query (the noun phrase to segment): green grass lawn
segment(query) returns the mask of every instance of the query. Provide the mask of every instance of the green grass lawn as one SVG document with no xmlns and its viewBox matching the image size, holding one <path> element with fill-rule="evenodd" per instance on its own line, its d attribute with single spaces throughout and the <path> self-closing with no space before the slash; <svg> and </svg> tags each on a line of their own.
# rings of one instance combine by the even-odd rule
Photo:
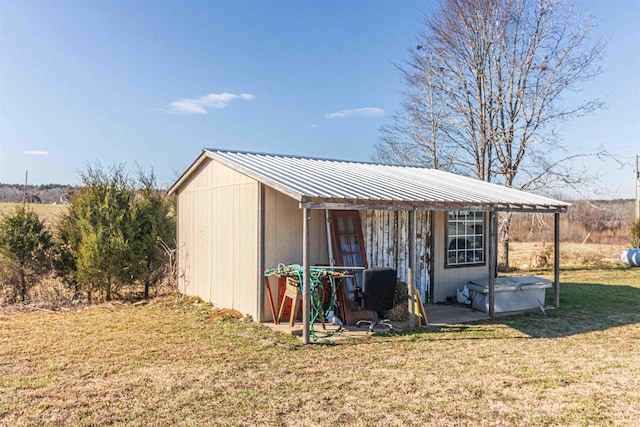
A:
<svg viewBox="0 0 640 427">
<path fill-rule="evenodd" d="M 506 425 L 510 426 L 571 425 L 637 425 L 640 418 L 640 268 L 563 270 L 561 309 L 550 311 L 547 318 L 536 312 L 469 325 L 420 329 L 413 332 L 337 341 L 336 345 L 302 345 L 299 340 L 248 321 L 229 319 L 211 320 L 211 307 L 190 297 L 172 296 L 156 299 L 146 305 L 118 304 L 94 306 L 83 310 L 56 313 L 16 312 L 0 314 L 0 425 L 280 425 L 284 426 L 325 425 L 371 426 L 376 425 Z"/>
</svg>

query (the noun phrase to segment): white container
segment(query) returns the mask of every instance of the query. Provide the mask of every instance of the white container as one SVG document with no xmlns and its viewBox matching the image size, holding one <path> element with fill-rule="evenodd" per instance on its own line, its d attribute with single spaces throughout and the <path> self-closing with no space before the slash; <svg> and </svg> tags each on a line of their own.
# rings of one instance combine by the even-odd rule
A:
<svg viewBox="0 0 640 427">
<path fill-rule="evenodd" d="M 552 281 L 535 276 L 518 276 L 516 277 L 501 277 L 495 279 L 495 297 L 494 312 L 499 313 L 528 310 L 539 308 L 541 304 L 544 307 L 545 297 L 545 289 L 552 287 Z M 471 292 L 472 308 L 489 313 L 489 299 L 488 278 L 471 281 L 468 287 Z"/>
</svg>

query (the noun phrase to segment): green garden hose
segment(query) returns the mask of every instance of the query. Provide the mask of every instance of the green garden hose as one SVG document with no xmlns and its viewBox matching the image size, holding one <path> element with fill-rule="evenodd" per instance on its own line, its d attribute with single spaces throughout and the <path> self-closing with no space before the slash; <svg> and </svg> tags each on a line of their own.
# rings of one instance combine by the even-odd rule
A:
<svg viewBox="0 0 640 427">
<path fill-rule="evenodd" d="M 333 269 L 324 267 L 312 267 L 310 270 L 310 332 L 313 342 L 318 342 L 319 339 L 324 339 L 332 336 L 339 332 L 341 328 L 335 331 L 328 332 L 320 336 L 316 333 L 314 325 L 317 320 L 326 319 L 328 312 L 335 312 L 336 290 L 334 276 L 335 272 Z M 302 292 L 301 285 L 302 287 L 304 272 L 304 267 L 297 264 L 293 264 L 289 265 L 279 264 L 277 268 L 265 271 L 265 276 L 267 277 L 279 275 L 297 278 L 300 291 Z M 331 296 L 326 310 L 323 305 L 326 291 L 323 281 L 324 277 L 328 279 Z M 330 339 L 328 343 L 333 343 Z"/>
</svg>

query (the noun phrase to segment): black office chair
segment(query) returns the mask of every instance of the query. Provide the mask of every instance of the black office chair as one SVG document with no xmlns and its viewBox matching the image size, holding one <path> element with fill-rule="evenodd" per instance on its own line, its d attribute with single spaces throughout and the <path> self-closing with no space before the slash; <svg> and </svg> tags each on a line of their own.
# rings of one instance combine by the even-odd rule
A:
<svg viewBox="0 0 640 427">
<path fill-rule="evenodd" d="M 361 320 L 356 323 L 356 327 L 362 324 L 369 324 L 369 331 L 372 332 L 375 326 L 380 325 L 384 326 L 392 330 L 393 328 L 389 319 L 379 320 L 379 311 L 392 309 L 394 305 L 394 298 L 397 279 L 397 274 L 396 270 L 387 268 L 377 268 L 373 269 L 364 269 L 363 274 L 362 299 L 362 309 L 369 310 L 374 312 L 374 317 L 372 321 L 366 320 Z"/>
</svg>

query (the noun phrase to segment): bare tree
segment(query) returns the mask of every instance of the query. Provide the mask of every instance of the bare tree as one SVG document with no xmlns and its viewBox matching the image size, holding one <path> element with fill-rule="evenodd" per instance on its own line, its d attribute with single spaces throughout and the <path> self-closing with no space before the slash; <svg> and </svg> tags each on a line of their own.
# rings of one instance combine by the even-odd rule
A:
<svg viewBox="0 0 640 427">
<path fill-rule="evenodd" d="M 442 93 L 438 89 L 437 82 L 433 75 L 419 72 L 410 73 L 400 69 L 408 84 L 404 93 L 405 99 L 402 104 L 402 114 L 395 114 L 392 118 L 394 123 L 381 129 L 383 136 L 382 140 L 376 146 L 375 160 L 383 163 L 390 162 L 404 164 L 421 164 L 434 168 L 455 171 L 456 167 L 455 159 L 457 152 L 456 141 L 453 137 L 455 129 L 450 127 L 450 113 L 442 107 L 444 101 L 441 97 Z M 429 65 L 430 58 L 426 57 L 421 66 Z"/>
<path fill-rule="evenodd" d="M 418 36 L 419 43 L 402 70 L 407 87 L 404 101 L 393 125 L 383 128 L 381 141 L 376 146 L 376 157 L 407 164 L 421 161 L 428 166 L 449 170 L 507 186 L 534 191 L 552 187 L 573 186 L 589 178 L 589 172 L 575 170 L 572 161 L 580 157 L 606 152 L 587 153 L 563 146 L 555 133 L 555 125 L 565 120 L 586 115 L 604 105 L 600 99 L 590 99 L 570 105 L 565 104 L 566 95 L 579 91 L 581 84 L 600 73 L 598 63 L 604 48 L 604 43 L 589 41 L 594 21 L 587 15 L 581 16 L 558 0 L 443 0 L 439 12 L 425 21 L 425 29 Z M 511 215 L 505 214 L 500 221 L 500 266 L 508 269 L 508 231 Z M 405 151 L 410 158 L 403 158 Z"/>
</svg>

